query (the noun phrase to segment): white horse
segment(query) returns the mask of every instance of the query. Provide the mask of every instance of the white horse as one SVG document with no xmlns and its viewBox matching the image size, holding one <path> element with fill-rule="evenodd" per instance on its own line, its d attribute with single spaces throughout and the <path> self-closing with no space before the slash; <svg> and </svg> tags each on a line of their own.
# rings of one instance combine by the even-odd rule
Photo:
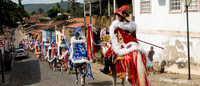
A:
<svg viewBox="0 0 200 86">
<path fill-rule="evenodd" d="M 140 55 L 138 55 L 137 60 L 137 66 L 138 70 L 135 70 L 135 69 L 133 70 L 138 72 L 137 77 L 138 75 L 139 79 L 140 86 L 145 86 L 145 78 L 146 74 L 145 76 L 146 70 L 146 65 L 143 64 L 142 60 L 142 56 Z M 111 66 L 112 74 L 113 82 L 113 86 L 116 86 L 116 81 L 117 75 L 116 70 L 114 65 Z M 107 45 L 102 45 L 102 52 L 103 56 L 105 56 L 107 51 L 108 51 L 108 49 Z M 122 80 L 121 85 L 124 86 L 125 86 L 125 79 L 128 80 L 127 76 L 126 78 L 122 78 Z M 132 65 L 135 67 L 136 68 L 136 65 Z M 129 83 L 132 85 L 133 85 L 133 83 Z M 127 73 L 126 76 L 128 75 Z M 136 50 L 135 52 L 137 52 Z M 112 56 L 111 58 L 113 58 Z M 128 64 L 127 62 L 126 64 Z M 128 67 L 127 69 L 129 69 Z"/>
<path fill-rule="evenodd" d="M 109 48 L 108 49 L 109 43 L 104 42 L 101 48 L 103 48 L 101 50 L 104 58 L 105 56 L 106 58 L 106 52 L 107 52 Z M 114 86 L 116 86 L 116 80 L 117 76 L 116 75 L 116 71 L 114 66 L 111 66 L 112 73 L 113 85 Z M 124 86 L 125 79 L 122 79 L 121 85 Z"/>
</svg>

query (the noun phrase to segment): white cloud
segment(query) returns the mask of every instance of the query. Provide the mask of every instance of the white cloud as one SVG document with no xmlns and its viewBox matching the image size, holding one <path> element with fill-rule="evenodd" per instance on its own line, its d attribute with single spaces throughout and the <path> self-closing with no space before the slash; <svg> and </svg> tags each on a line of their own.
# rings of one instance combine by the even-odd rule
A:
<svg viewBox="0 0 200 86">
<path fill-rule="evenodd" d="M 84 0 L 77 0 L 77 2 L 85 3 L 84 2 Z"/>
</svg>

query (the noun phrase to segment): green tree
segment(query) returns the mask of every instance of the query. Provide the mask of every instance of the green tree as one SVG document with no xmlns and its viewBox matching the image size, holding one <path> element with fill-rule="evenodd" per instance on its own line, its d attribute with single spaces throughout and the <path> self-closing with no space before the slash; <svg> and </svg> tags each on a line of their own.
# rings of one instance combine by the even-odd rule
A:
<svg viewBox="0 0 200 86">
<path fill-rule="evenodd" d="M 43 15 L 45 17 L 49 16 L 48 15 L 47 12 L 44 12 Z"/>
<path fill-rule="evenodd" d="M 64 11 L 64 12 L 69 13 L 71 13 L 71 10 L 69 8 Z"/>
<path fill-rule="evenodd" d="M 61 1 L 60 3 L 64 3 L 64 1 L 62 0 Z"/>
<path fill-rule="evenodd" d="M 32 11 L 31 14 L 32 15 L 36 14 L 36 11 Z"/>
<path fill-rule="evenodd" d="M 63 21 L 68 19 L 68 16 L 64 14 L 62 15 L 60 15 L 55 18 L 53 22 L 53 23 L 59 21 Z"/>
<path fill-rule="evenodd" d="M 58 7 L 54 5 L 54 6 L 51 7 L 47 12 L 48 16 L 51 17 L 56 17 L 58 15 L 56 14 L 64 11 L 60 8 L 62 7 L 58 8 Z M 57 5 L 57 4 L 56 3 L 56 5 Z"/>
<path fill-rule="evenodd" d="M 84 10 L 82 6 L 81 8 L 79 8 L 77 12 L 76 17 L 84 17 Z"/>
<path fill-rule="evenodd" d="M 38 11 L 39 15 L 40 14 L 44 11 L 42 8 L 39 8 Z"/>
<path fill-rule="evenodd" d="M 18 0 L 19 3 L 17 4 L 11 0 L 0 0 L 0 11 L 1 9 L 0 14 L 0 34 L 3 34 L 4 32 L 2 26 L 12 27 L 14 28 L 18 27 L 18 25 L 25 20 L 22 19 L 25 17 L 29 17 L 29 15 L 24 9 L 24 5 L 22 5 L 21 0 Z M 19 21 L 20 23 L 18 23 Z"/>
<path fill-rule="evenodd" d="M 48 19 L 40 18 L 39 21 L 44 23 L 50 21 Z"/>
<path fill-rule="evenodd" d="M 71 10 L 71 13 L 75 13 L 77 8 L 81 7 L 80 6 L 80 3 L 76 2 L 78 0 L 68 0 L 69 2 L 67 6 L 67 8 Z"/>
<path fill-rule="evenodd" d="M 60 4 L 58 3 L 56 3 L 56 8 L 58 9 L 62 9 Z"/>
</svg>

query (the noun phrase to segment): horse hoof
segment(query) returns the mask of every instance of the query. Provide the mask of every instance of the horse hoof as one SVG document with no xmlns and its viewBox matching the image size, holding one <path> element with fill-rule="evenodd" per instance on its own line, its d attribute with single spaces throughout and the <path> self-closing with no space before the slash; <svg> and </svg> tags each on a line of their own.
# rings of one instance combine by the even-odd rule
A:
<svg viewBox="0 0 200 86">
<path fill-rule="evenodd" d="M 66 73 L 69 74 L 71 71 L 70 70 Z"/>
<path fill-rule="evenodd" d="M 75 83 L 76 85 L 78 82 L 78 80 L 76 80 Z"/>
<path fill-rule="evenodd" d="M 84 83 L 82 83 L 81 86 L 84 86 Z"/>
</svg>

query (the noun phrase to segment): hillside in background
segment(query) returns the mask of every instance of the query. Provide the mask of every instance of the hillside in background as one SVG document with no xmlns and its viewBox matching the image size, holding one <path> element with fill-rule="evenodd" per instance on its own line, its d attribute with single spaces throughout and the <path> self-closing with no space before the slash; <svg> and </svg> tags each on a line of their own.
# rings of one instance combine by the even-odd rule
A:
<svg viewBox="0 0 200 86">
<path fill-rule="evenodd" d="M 50 3 L 48 4 L 24 4 L 24 7 L 26 11 L 30 14 L 32 11 L 36 11 L 37 12 L 39 8 L 41 8 L 45 11 L 43 12 L 47 12 L 49 9 L 51 7 L 57 3 Z M 66 1 L 64 3 L 60 3 L 59 1 L 60 6 L 61 4 L 62 9 L 65 9 L 63 10 L 67 9 L 67 4 L 70 2 Z"/>
</svg>

